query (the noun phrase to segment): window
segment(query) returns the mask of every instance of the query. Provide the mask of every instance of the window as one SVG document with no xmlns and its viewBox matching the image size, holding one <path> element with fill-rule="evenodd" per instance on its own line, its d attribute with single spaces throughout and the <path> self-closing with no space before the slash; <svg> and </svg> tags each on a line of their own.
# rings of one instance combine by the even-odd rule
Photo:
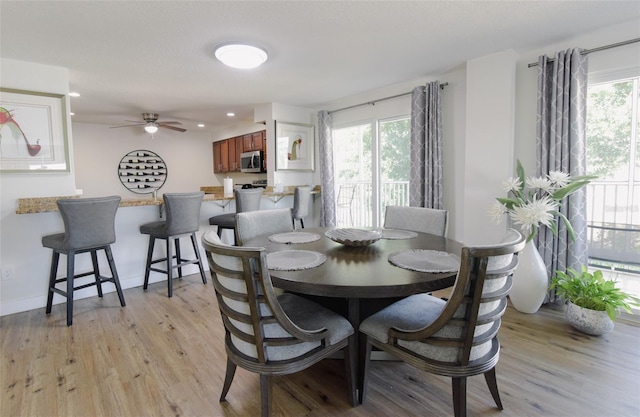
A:
<svg viewBox="0 0 640 417">
<path fill-rule="evenodd" d="M 384 208 L 388 205 L 408 205 L 410 154 L 410 120 L 408 115 L 394 118 L 380 119 L 344 125 L 333 130 L 334 140 L 334 161 L 337 205 L 336 218 L 337 226 L 363 226 L 380 227 L 384 216 Z"/>
<path fill-rule="evenodd" d="M 640 132 L 640 76 L 590 85 L 588 89 L 587 108 L 587 173 L 600 177 L 590 185 L 588 191 L 589 255 L 591 264 L 621 270 L 640 272 L 640 140 L 639 136 Z"/>
</svg>

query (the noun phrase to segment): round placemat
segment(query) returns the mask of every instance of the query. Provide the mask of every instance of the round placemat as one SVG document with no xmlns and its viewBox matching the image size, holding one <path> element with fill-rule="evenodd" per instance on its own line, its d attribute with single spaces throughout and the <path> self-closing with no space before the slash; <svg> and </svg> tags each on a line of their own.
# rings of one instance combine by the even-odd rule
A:
<svg viewBox="0 0 640 417">
<path fill-rule="evenodd" d="M 322 265 L 326 260 L 326 256 L 318 252 L 301 250 L 290 250 L 286 251 L 281 251 L 267 254 L 267 265 L 269 270 L 291 271 L 309 269 Z"/>
<path fill-rule="evenodd" d="M 389 255 L 388 260 L 394 265 L 402 268 L 420 272 L 440 273 L 447 272 L 453 272 L 459 270 L 460 258 L 457 256 L 447 252 L 430 250 L 416 249 L 395 252 Z"/>
<path fill-rule="evenodd" d="M 382 229 L 382 238 L 385 239 L 395 240 L 406 239 L 414 238 L 418 236 L 418 233 L 412 231 L 397 229 Z"/>
<path fill-rule="evenodd" d="M 320 239 L 320 235 L 314 233 L 300 232 L 288 232 L 284 233 L 280 233 L 269 236 L 269 240 L 276 243 L 287 243 L 285 244 L 294 243 L 307 243 L 319 240 Z"/>
</svg>

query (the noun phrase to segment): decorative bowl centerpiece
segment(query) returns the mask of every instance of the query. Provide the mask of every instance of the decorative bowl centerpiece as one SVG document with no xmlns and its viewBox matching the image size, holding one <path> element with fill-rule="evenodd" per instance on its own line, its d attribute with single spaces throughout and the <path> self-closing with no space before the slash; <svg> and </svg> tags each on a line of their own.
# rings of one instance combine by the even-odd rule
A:
<svg viewBox="0 0 640 417">
<path fill-rule="evenodd" d="M 325 232 L 325 236 L 334 241 L 347 246 L 369 246 L 382 238 L 382 230 L 369 230 L 350 228 L 337 228 Z"/>
</svg>

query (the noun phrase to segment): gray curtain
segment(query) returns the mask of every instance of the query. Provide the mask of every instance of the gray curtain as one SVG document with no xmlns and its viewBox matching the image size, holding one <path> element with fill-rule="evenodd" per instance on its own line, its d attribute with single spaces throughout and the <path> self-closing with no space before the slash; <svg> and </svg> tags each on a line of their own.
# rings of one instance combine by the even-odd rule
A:
<svg viewBox="0 0 640 417">
<path fill-rule="evenodd" d="M 318 116 L 319 163 L 322 191 L 321 198 L 320 226 L 323 227 L 335 226 L 336 222 L 335 189 L 334 173 L 333 150 L 332 121 L 332 117 L 328 111 L 319 111 Z"/>
<path fill-rule="evenodd" d="M 410 170 L 409 195 L 409 206 L 442 209 L 443 190 L 442 181 L 442 127 L 440 101 L 440 94 L 441 90 L 439 81 L 435 81 L 426 85 L 414 88 L 412 92 L 411 119 Z"/>
<path fill-rule="evenodd" d="M 553 170 L 566 172 L 573 176 L 586 175 L 586 107 L 587 85 L 587 57 L 581 54 L 578 48 L 558 52 L 552 60 L 544 55 L 539 57 L 538 66 L 538 81 L 536 147 L 536 175 L 543 176 Z M 565 271 L 568 267 L 578 269 L 588 261 L 586 208 L 586 192 L 583 188 L 568 197 L 564 202 L 561 211 L 570 221 L 576 235 L 576 241 L 572 242 L 562 221 L 558 221 L 558 235 L 554 236 L 550 229 L 542 227 L 536 237 L 535 243 L 547 267 L 549 277 L 557 270 Z M 555 301 L 555 293 L 549 292 L 549 301 Z"/>
</svg>

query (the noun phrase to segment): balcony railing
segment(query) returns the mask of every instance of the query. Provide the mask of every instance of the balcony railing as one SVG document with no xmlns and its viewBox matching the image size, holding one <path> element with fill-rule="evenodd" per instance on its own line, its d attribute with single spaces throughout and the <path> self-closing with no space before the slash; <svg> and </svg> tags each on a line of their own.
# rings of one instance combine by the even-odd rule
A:
<svg viewBox="0 0 640 417">
<path fill-rule="evenodd" d="M 373 225 L 373 208 L 372 185 L 368 182 L 336 182 L 337 197 L 341 187 L 355 186 L 354 198 L 348 207 L 341 204 L 337 209 L 336 216 L 336 221 L 338 226 L 347 227 L 364 227 Z M 388 205 L 392 205 L 409 206 L 409 181 L 396 181 L 394 182 L 384 182 L 381 186 L 381 206 L 383 209 Z M 384 212 L 381 217 L 384 218 Z"/>
<path fill-rule="evenodd" d="M 587 193 L 588 229 L 588 242 L 590 262 L 596 265 L 609 267 L 621 270 L 640 273 L 640 202 L 640 185 L 636 185 L 630 193 L 627 183 L 607 183 L 590 183 Z M 373 225 L 372 216 L 372 185 L 367 182 L 343 182 L 336 184 L 338 190 L 343 186 L 355 186 L 354 198 L 349 206 L 338 208 L 336 215 L 337 225 L 343 227 L 361 227 Z M 381 211 L 388 205 L 409 205 L 409 181 L 382 182 L 381 199 Z M 384 211 L 380 216 L 384 220 Z"/>
<path fill-rule="evenodd" d="M 626 271 L 640 273 L 640 185 L 636 184 L 631 187 L 625 182 L 596 182 L 589 184 L 587 192 L 588 241 L 590 264 Z"/>
</svg>

